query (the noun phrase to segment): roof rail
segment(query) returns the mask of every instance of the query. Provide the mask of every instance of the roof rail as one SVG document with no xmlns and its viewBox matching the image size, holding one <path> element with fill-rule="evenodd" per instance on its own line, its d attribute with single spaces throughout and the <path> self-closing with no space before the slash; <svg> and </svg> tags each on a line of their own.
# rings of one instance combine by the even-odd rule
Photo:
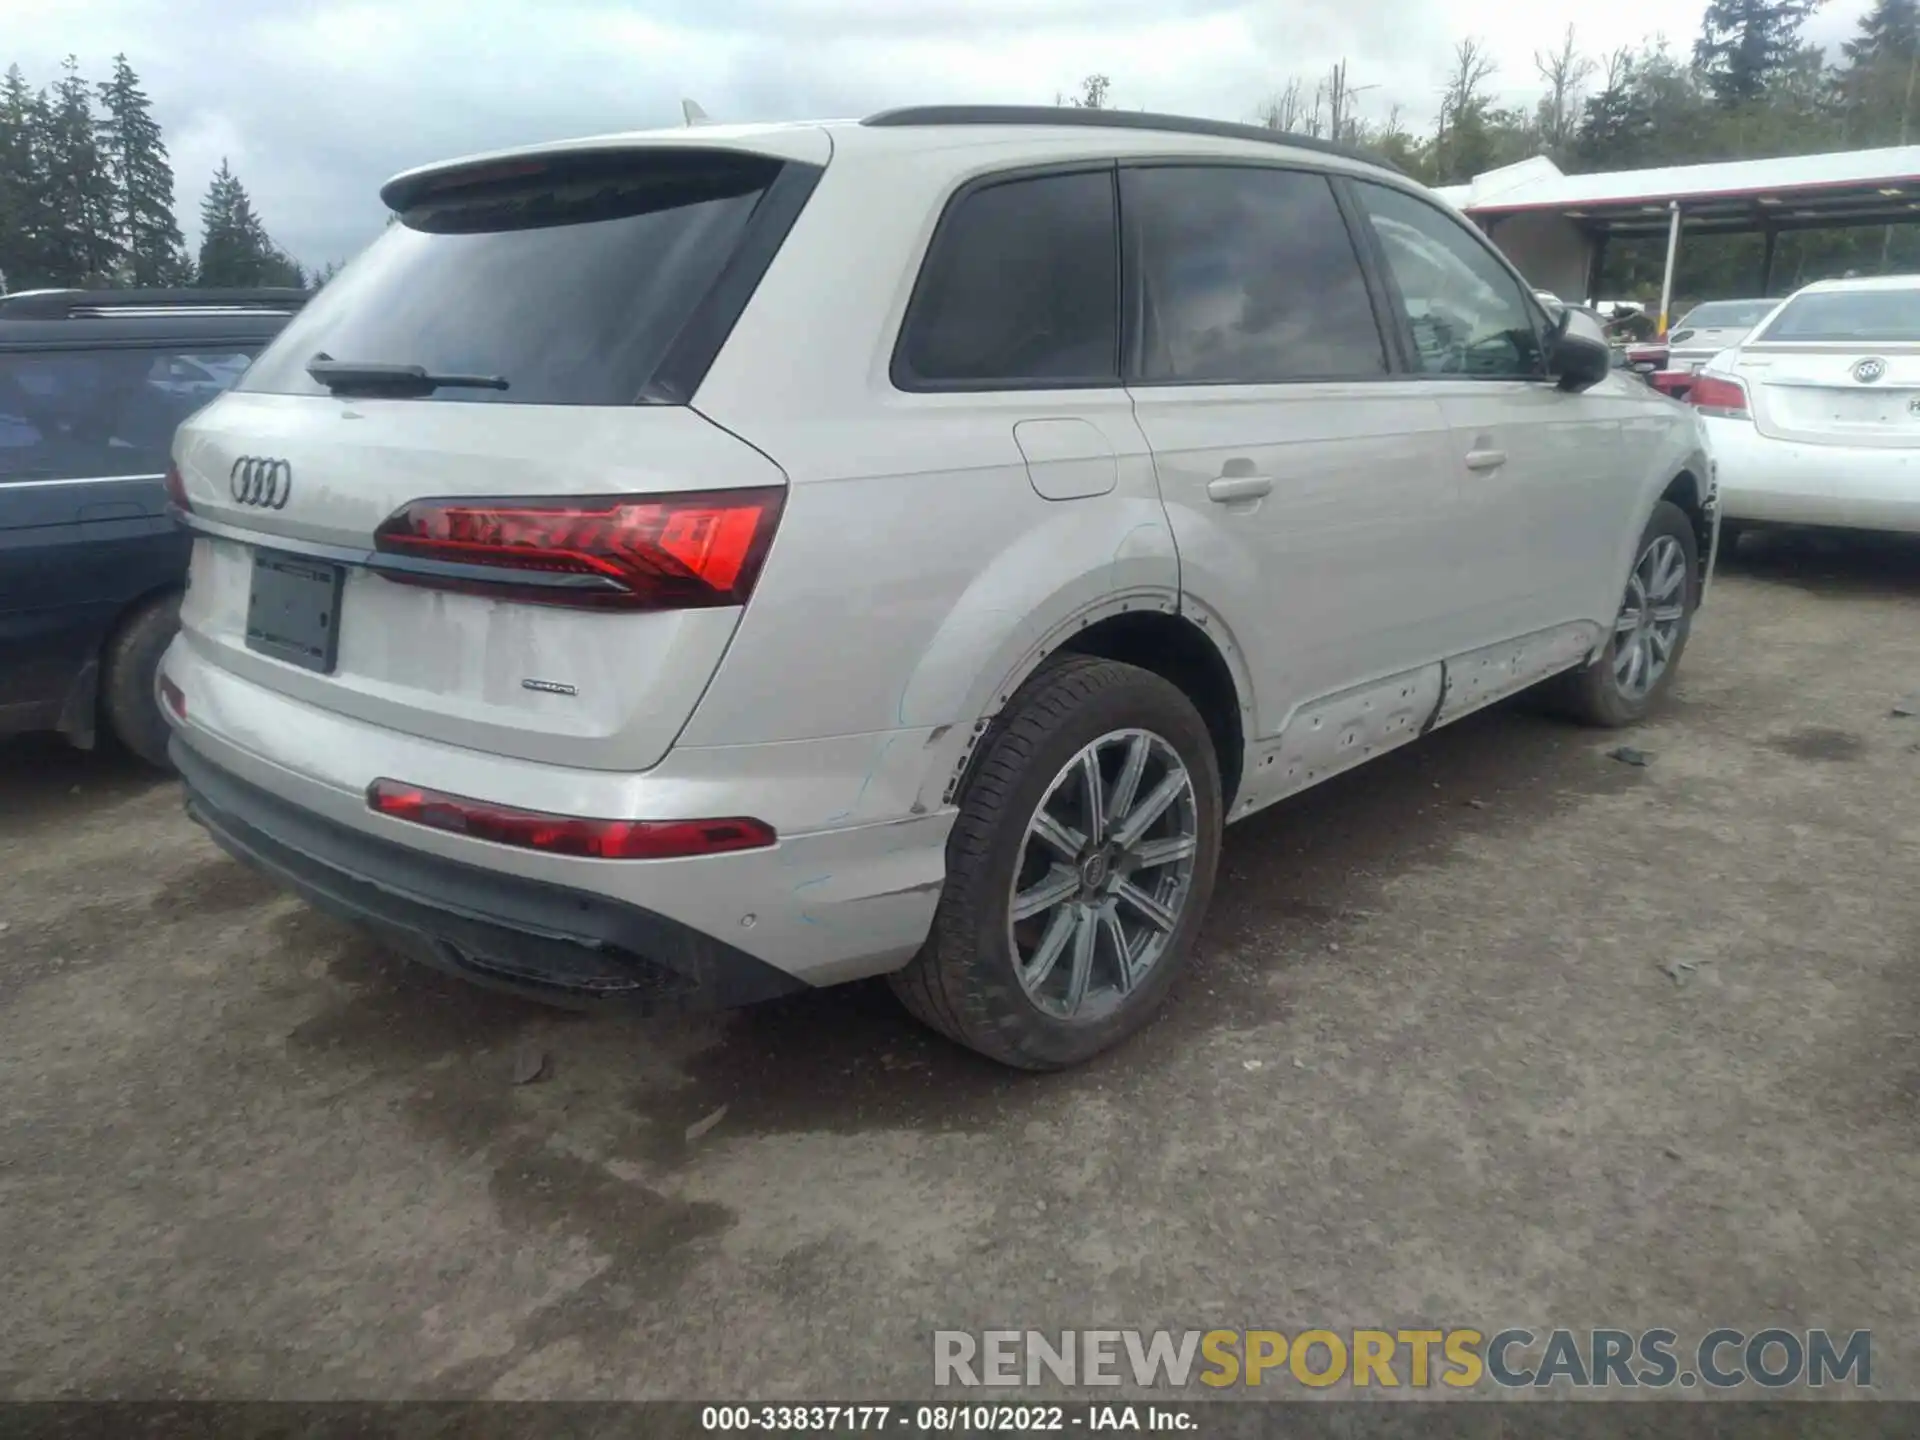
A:
<svg viewBox="0 0 1920 1440">
<path fill-rule="evenodd" d="M 0 297 L 0 318 L 49 320 L 159 314 L 176 315 L 254 313 L 293 313 L 312 297 L 306 290 L 287 287 L 255 287 L 251 288 L 83 289 L 38 290 Z"/>
<path fill-rule="evenodd" d="M 1146 112 L 1031 105 L 934 105 L 891 109 L 868 116 L 860 124 L 880 128 L 975 125 L 1060 126 L 1125 129 L 1192 134 L 1261 142 L 1333 155 L 1400 174 L 1400 170 L 1389 161 L 1356 146 L 1248 124 Z"/>
</svg>

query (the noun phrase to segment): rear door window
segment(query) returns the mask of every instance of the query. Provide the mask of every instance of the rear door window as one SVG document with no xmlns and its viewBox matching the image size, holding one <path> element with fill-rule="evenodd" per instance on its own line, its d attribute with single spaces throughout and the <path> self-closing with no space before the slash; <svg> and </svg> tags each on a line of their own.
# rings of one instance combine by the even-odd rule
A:
<svg viewBox="0 0 1920 1440">
<path fill-rule="evenodd" d="M 0 352 L 0 482 L 39 479 L 102 478 L 161 474 L 167 466 L 173 434 L 178 425 L 236 381 L 251 362 L 252 346 L 213 344 L 190 347 L 142 347 Z"/>
<path fill-rule="evenodd" d="M 1002 180 L 965 192 L 950 205 L 936 232 L 911 303 L 894 363 L 894 381 L 904 389 L 1020 389 L 1119 384 L 1119 266 L 1113 171 L 1109 169 Z"/>
<path fill-rule="evenodd" d="M 1122 171 L 1123 210 L 1138 258 L 1143 316 L 1138 372 L 1141 382 L 1248 384 L 1383 376 L 1389 368 L 1386 349 L 1356 249 L 1326 176 L 1312 172 L 1246 167 L 1180 165 L 1131 168 Z"/>
<path fill-rule="evenodd" d="M 328 393 L 305 369 L 318 354 L 346 363 L 418 365 L 433 373 L 501 377 L 507 389 L 443 388 L 424 398 L 435 402 L 605 406 L 635 404 L 742 244 L 751 218 L 783 166 L 777 159 L 719 152 L 672 151 L 466 185 L 416 204 L 314 297 L 238 387 L 246 391 L 308 395 Z"/>
</svg>

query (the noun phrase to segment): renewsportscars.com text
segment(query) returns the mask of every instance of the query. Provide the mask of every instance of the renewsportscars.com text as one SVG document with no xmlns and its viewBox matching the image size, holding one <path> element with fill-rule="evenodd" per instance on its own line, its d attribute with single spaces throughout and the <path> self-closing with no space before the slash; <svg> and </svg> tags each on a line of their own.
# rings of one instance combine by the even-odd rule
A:
<svg viewBox="0 0 1920 1440">
<path fill-rule="evenodd" d="M 1133 1330 L 934 1332 L 934 1380 L 937 1387 L 1136 1386 L 1140 1388 L 1243 1387 L 1469 1388 L 1488 1385 L 1506 1389 L 1730 1389 L 1749 1384 L 1771 1389 L 1839 1384 L 1871 1388 L 1871 1331 L 1716 1328 L 1688 1343 L 1671 1330 L 1424 1329 L 1139 1331 Z"/>
</svg>

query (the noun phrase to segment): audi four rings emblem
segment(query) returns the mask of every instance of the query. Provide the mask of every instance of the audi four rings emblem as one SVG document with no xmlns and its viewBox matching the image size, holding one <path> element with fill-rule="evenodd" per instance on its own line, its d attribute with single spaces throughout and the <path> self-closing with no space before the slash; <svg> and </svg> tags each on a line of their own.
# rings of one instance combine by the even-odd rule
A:
<svg viewBox="0 0 1920 1440">
<path fill-rule="evenodd" d="M 242 456 L 230 467 L 230 491 L 235 502 L 242 505 L 277 510 L 284 509 L 290 498 L 292 479 L 290 463 L 282 459 L 248 456 Z"/>
</svg>

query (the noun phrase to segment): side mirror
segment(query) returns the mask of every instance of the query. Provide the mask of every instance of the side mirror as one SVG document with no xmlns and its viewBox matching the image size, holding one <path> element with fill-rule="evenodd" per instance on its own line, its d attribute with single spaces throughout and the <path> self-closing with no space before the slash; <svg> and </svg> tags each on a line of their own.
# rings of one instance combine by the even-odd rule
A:
<svg viewBox="0 0 1920 1440">
<path fill-rule="evenodd" d="M 1613 353 L 1602 324 L 1587 311 L 1570 306 L 1563 309 L 1547 341 L 1549 372 L 1556 377 L 1562 389 L 1575 392 L 1585 390 L 1605 379 L 1613 367 Z"/>
</svg>

